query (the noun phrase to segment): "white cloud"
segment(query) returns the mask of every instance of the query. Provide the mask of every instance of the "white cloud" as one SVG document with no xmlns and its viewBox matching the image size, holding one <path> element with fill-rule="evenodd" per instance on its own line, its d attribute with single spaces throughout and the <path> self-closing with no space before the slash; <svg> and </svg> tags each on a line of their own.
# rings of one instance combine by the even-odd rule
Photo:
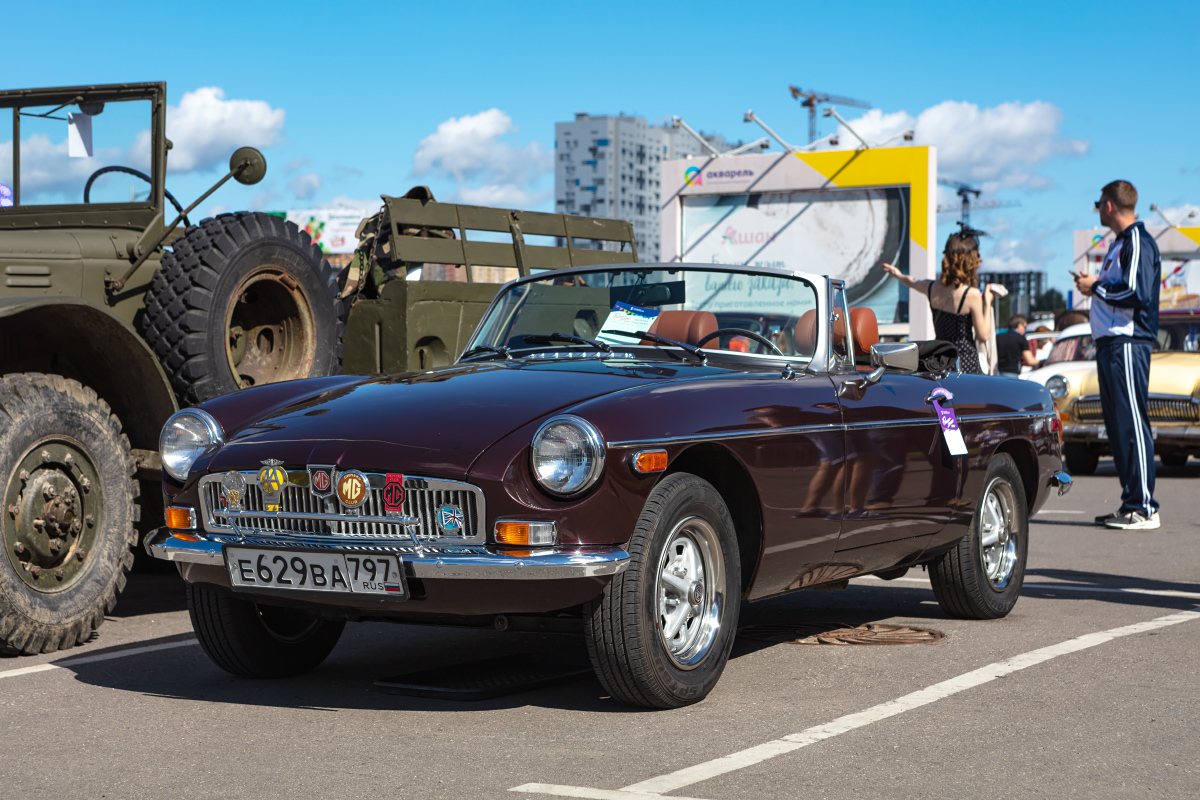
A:
<svg viewBox="0 0 1200 800">
<path fill-rule="evenodd" d="M 301 168 L 310 164 L 311 160 L 307 158 L 293 158 L 288 161 L 285 167 L 285 172 L 290 173 L 294 172 Z"/>
<path fill-rule="evenodd" d="M 306 173 L 295 177 L 289 182 L 289 186 L 294 194 L 301 199 L 309 199 L 319 190 L 323 182 L 320 176 L 315 173 Z"/>
<path fill-rule="evenodd" d="M 82 191 L 89 176 L 102 167 L 114 164 L 128 163 L 119 148 L 94 149 L 92 158 L 69 158 L 67 139 L 54 144 L 48 136 L 38 133 L 22 138 L 20 155 L 21 167 L 21 192 L 24 200 L 42 203 L 57 200 L 64 202 L 77 203 L 82 201 Z M 12 185 L 12 140 L 0 142 L 0 183 Z M 135 178 L 131 178 L 139 187 L 146 186 Z M 64 195 L 60 198 L 46 197 L 55 194 Z M 104 191 L 104 187 L 97 185 L 96 191 Z"/>
<path fill-rule="evenodd" d="M 216 87 L 203 87 L 183 95 L 178 106 L 168 106 L 166 132 L 174 147 L 168 154 L 168 170 L 174 174 L 207 169 L 227 163 L 234 150 L 242 146 L 269 147 L 281 139 L 286 113 L 283 109 L 275 109 L 263 100 L 227 100 L 223 89 Z"/>
<path fill-rule="evenodd" d="M 872 144 L 884 141 L 906 130 L 914 130 L 914 145 L 937 145 L 939 176 L 978 185 L 987 192 L 1002 188 L 1043 188 L 1051 184 L 1049 179 L 1033 171 L 1034 167 L 1056 157 L 1079 157 L 1088 153 L 1088 141 L 1064 138 L 1059 131 L 1064 113 L 1056 106 L 1042 101 L 1004 103 L 983 110 L 975 104 L 957 101 L 945 101 L 921 112 L 916 118 L 904 111 L 889 113 L 874 108 L 850 123 L 855 131 Z M 859 142 L 842 127 L 839 131 L 839 147 L 854 148 Z"/>
<path fill-rule="evenodd" d="M 553 190 L 549 189 L 543 191 L 527 190 L 508 184 L 490 184 L 477 188 L 461 187 L 454 193 L 453 201 L 467 204 L 500 207 L 512 207 L 524 209 L 534 209 L 549 202 L 553 196 Z"/>
<path fill-rule="evenodd" d="M 439 125 L 434 133 L 421 140 L 413 160 L 412 174 L 416 176 L 435 174 L 450 178 L 457 186 L 454 198 L 464 202 L 498 205 L 527 205 L 544 203 L 550 194 L 531 188 L 553 169 L 553 156 L 535 141 L 521 147 L 502 139 L 518 130 L 508 115 L 495 107 L 477 114 L 449 119 Z"/>
</svg>

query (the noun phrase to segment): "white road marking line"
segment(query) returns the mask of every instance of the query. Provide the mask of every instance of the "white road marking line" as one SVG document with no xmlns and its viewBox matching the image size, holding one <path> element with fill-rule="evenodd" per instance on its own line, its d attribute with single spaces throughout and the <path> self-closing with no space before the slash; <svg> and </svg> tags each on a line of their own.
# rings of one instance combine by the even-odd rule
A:
<svg viewBox="0 0 1200 800">
<path fill-rule="evenodd" d="M 508 790 L 515 792 L 531 793 L 573 798 L 583 798 L 591 800 L 636 800 L 640 798 L 644 800 L 661 800 L 662 794 L 652 793 L 634 792 L 623 790 L 605 790 L 587 787 L 580 787 L 535 783 L 529 783 Z M 689 798 L 673 795 L 669 800 L 699 800 L 696 798 Z"/>
<path fill-rule="evenodd" d="M 194 638 L 185 640 L 115 651 L 77 658 L 70 658 L 60 661 L 4 671 L 0 671 L 0 679 L 15 677 L 57 669 L 69 669 L 73 666 L 104 661 L 186 646 L 198 645 L 198 641 Z"/>
<path fill-rule="evenodd" d="M 1130 587 L 1126 588 L 1118 587 L 1098 587 L 1064 583 L 1024 583 L 1023 588 L 1070 591 L 1090 593 L 1099 593 L 1136 594 L 1200 600 L 1200 592 L 1190 592 L 1178 590 L 1169 590 L 1147 589 Z M 920 584 L 926 587 L 930 586 L 928 579 L 914 578 L 898 578 L 886 582 L 893 583 L 909 583 Z M 882 578 L 875 576 L 868 575 L 857 577 L 852 580 L 866 580 L 884 582 Z"/>
<path fill-rule="evenodd" d="M 1085 513 L 1084 511 L 1074 510 L 1043 509 L 1034 516 L 1039 516 L 1043 514 L 1054 514 L 1077 515 L 1081 515 Z"/>
<path fill-rule="evenodd" d="M 1147 621 L 1085 635 L 994 663 L 857 713 L 717 759 L 624 787 L 621 791 L 626 794 L 598 795 L 577 794 L 564 796 L 627 798 L 638 794 L 659 795 L 760 763 L 769 759 L 931 703 L 996 679 L 1058 657 L 1090 648 L 1119 638 L 1174 625 L 1200 618 L 1200 611 L 1185 611 Z"/>
</svg>

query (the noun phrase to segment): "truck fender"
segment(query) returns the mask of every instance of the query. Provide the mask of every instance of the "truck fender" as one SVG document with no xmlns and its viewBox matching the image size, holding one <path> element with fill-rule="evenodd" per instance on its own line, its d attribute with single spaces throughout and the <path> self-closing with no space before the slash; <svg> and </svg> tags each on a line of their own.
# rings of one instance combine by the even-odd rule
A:
<svg viewBox="0 0 1200 800">
<path fill-rule="evenodd" d="M 161 429 L 166 420 L 179 407 L 163 370 L 150 349 L 131 327 L 99 305 L 81 298 L 51 297 L 0 298 L 0 374 L 23 372 L 43 372 L 71 378 L 91 388 L 106 401 L 120 420 L 133 448 L 156 452 Z"/>
</svg>

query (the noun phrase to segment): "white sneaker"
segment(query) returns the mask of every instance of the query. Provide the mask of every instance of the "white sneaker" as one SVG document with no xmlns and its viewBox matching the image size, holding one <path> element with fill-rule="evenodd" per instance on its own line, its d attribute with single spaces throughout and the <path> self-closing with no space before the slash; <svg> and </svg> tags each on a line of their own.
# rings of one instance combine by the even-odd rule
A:
<svg viewBox="0 0 1200 800">
<path fill-rule="evenodd" d="M 1160 528 L 1160 520 L 1158 511 L 1147 517 L 1135 511 L 1108 519 L 1105 523 L 1105 526 L 1112 529 L 1131 530 L 1150 530 Z"/>
</svg>

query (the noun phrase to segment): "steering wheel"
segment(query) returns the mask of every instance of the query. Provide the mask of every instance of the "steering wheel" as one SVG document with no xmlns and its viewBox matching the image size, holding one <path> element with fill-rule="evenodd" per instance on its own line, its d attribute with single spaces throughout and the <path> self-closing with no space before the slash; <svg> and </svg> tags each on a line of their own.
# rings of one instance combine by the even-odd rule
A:
<svg viewBox="0 0 1200 800">
<path fill-rule="evenodd" d="M 772 342 L 768 339 L 758 334 L 744 329 L 734 328 L 723 328 L 714 331 L 700 338 L 694 345 L 698 347 L 702 346 L 707 342 L 723 335 L 737 335 L 747 337 L 767 346 L 779 356 L 786 357 L 784 353 Z"/>
<path fill-rule="evenodd" d="M 90 190 L 94 182 L 102 175 L 113 172 L 128 174 L 141 179 L 153 186 L 151 177 L 140 171 L 127 167 L 114 165 L 101 168 L 94 172 L 88 179 L 84 187 L 83 198 L 84 203 L 90 203 Z M 187 217 L 182 206 L 170 192 L 164 188 L 164 194 L 178 212 L 183 217 L 183 221 L 186 227 L 191 227 L 190 221 Z"/>
</svg>

